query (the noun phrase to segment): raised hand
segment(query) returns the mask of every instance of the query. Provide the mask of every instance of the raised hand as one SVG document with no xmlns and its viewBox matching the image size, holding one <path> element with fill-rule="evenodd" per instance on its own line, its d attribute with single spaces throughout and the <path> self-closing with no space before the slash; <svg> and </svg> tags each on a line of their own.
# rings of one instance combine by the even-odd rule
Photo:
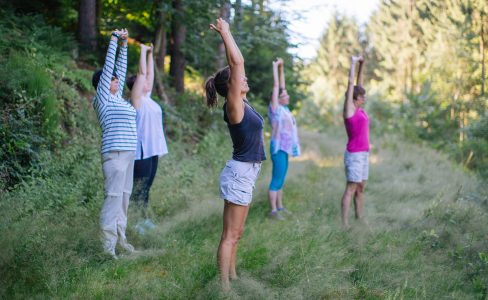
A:
<svg viewBox="0 0 488 300">
<path fill-rule="evenodd" d="M 125 28 L 119 31 L 119 35 L 122 40 L 127 40 L 129 36 L 129 34 L 127 28 Z"/>
<path fill-rule="evenodd" d="M 278 65 L 284 65 L 284 60 L 281 58 L 277 58 L 276 60 L 278 63 Z"/>
<path fill-rule="evenodd" d="M 151 51 L 152 47 L 146 45 L 142 43 L 140 45 L 141 51 Z"/>
<path fill-rule="evenodd" d="M 229 32 L 230 30 L 229 25 L 224 19 L 220 18 L 219 17 L 216 21 L 216 24 L 210 24 L 210 29 L 214 30 L 220 33 L 221 34 L 225 32 Z"/>
</svg>

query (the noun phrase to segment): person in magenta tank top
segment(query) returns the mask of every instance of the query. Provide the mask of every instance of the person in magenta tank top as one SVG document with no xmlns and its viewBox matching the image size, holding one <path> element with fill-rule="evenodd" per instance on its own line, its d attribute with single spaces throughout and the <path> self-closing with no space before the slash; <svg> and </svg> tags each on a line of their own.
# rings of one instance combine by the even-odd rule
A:
<svg viewBox="0 0 488 300">
<path fill-rule="evenodd" d="M 228 160 L 220 175 L 220 197 L 224 200 L 223 223 L 223 228 L 217 254 L 219 267 L 221 288 L 225 291 L 230 291 L 230 280 L 237 279 L 236 266 L 236 259 L 238 242 L 242 234 L 252 198 L 252 194 L 261 166 L 261 161 L 266 160 L 263 135 L 264 119 L 250 104 L 246 98 L 249 88 L 244 66 L 244 59 L 230 31 L 228 23 L 220 17 L 215 23 L 209 27 L 219 33 L 223 41 L 225 47 L 228 66 L 224 67 L 208 78 L 205 84 L 207 103 L 209 107 L 217 106 L 217 93 L 226 99 L 223 108 L 224 120 L 227 124 L 232 141 L 233 149 L 232 159 Z"/>
<path fill-rule="evenodd" d="M 352 199 L 354 200 L 355 216 L 358 220 L 363 217 L 364 201 L 364 192 L 369 171 L 369 119 L 367 114 L 362 108 L 365 102 L 365 90 L 363 87 L 363 68 L 364 58 L 360 56 L 353 56 L 348 81 L 348 87 L 346 92 L 343 113 L 343 117 L 348 140 L 344 156 L 344 161 L 346 177 L 347 182 L 341 203 L 342 221 L 343 228 L 349 228 L 348 218 L 349 208 Z M 359 68 L 357 80 L 357 84 L 354 86 L 355 68 L 359 61 Z"/>
</svg>

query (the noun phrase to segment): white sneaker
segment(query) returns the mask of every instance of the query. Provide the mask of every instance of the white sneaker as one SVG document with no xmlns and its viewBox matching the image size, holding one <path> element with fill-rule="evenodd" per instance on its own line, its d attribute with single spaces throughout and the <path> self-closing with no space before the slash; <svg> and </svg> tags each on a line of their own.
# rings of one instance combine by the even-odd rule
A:
<svg viewBox="0 0 488 300">
<path fill-rule="evenodd" d="M 135 251 L 134 247 L 125 240 L 121 240 L 120 242 L 119 240 L 119 244 L 126 252 L 130 253 L 133 253 Z"/>
<path fill-rule="evenodd" d="M 136 224 L 135 228 L 137 232 L 141 235 L 144 235 L 145 233 L 145 228 L 143 223 L 141 222 L 140 222 Z"/>
<path fill-rule="evenodd" d="M 106 250 L 108 249 L 104 250 L 104 253 L 110 256 L 114 259 L 117 260 L 118 258 L 115 253 L 115 249 Z"/>
<path fill-rule="evenodd" d="M 273 211 L 269 213 L 268 217 L 272 220 L 285 220 L 285 218 L 277 211 Z"/>
<path fill-rule="evenodd" d="M 147 229 L 152 229 L 156 227 L 156 225 L 149 219 L 145 219 L 145 222 L 144 220 L 143 224 Z"/>
</svg>

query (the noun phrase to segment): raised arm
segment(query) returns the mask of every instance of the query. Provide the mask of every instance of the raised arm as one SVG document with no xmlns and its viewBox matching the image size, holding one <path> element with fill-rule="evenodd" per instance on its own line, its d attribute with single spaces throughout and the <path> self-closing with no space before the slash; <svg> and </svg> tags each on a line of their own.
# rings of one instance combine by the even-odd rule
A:
<svg viewBox="0 0 488 300">
<path fill-rule="evenodd" d="M 280 63 L 279 70 L 279 88 L 282 90 L 286 90 L 285 82 L 284 67 L 284 63 L 283 59 L 279 58 Z"/>
<path fill-rule="evenodd" d="M 210 24 L 210 28 L 220 33 L 226 50 L 227 61 L 230 68 L 230 72 L 229 87 L 227 95 L 227 115 L 231 124 L 235 124 L 240 123 L 244 115 L 244 106 L 242 100 L 242 84 L 241 84 L 245 77 L 244 59 L 230 31 L 229 24 L 221 18 L 216 20 L 216 24 Z"/>
<path fill-rule="evenodd" d="M 148 90 L 150 91 L 151 94 L 153 88 L 154 80 L 154 63 L 153 52 L 154 47 L 152 43 L 151 44 L 148 50 L 147 65 L 147 69 L 146 82 L 148 86 Z"/>
<path fill-rule="evenodd" d="M 98 96 L 99 101 L 103 102 L 109 99 L 110 91 L 110 85 L 112 78 L 113 71 L 115 64 L 115 60 L 117 48 L 117 44 L 119 37 L 119 32 L 117 29 L 113 31 L 107 52 L 104 64 L 96 92 Z"/>
<path fill-rule="evenodd" d="M 271 99 L 271 106 L 273 111 L 275 111 L 279 104 L 278 96 L 279 92 L 279 79 L 278 70 L 281 63 L 279 60 L 275 60 L 272 64 L 273 72 L 273 87 Z"/>
<path fill-rule="evenodd" d="M 119 89 L 117 93 L 118 97 L 122 97 L 123 92 L 125 83 L 127 68 L 127 49 L 128 33 L 127 29 L 124 29 L 120 31 L 120 38 L 122 45 L 121 45 L 119 53 L 117 57 L 116 66 L 116 74 L 119 80 Z"/>
<path fill-rule="evenodd" d="M 365 57 L 361 56 L 358 61 L 359 61 L 359 68 L 358 72 L 357 81 L 356 85 L 363 87 L 364 87 L 363 67 L 364 63 L 364 58 Z"/>
<path fill-rule="evenodd" d="M 137 76 L 131 91 L 131 103 L 136 109 L 140 108 L 141 99 L 145 96 L 144 94 L 144 87 L 146 83 L 147 75 L 147 63 L 146 61 L 147 53 L 150 48 L 144 44 L 140 44 L 140 57 Z"/>
<path fill-rule="evenodd" d="M 351 67 L 349 72 L 348 81 L 348 85 L 346 94 L 345 99 L 343 111 L 343 118 L 346 119 L 351 117 L 354 115 L 355 107 L 353 101 L 354 78 L 355 76 L 355 66 L 358 61 L 359 61 L 360 57 L 352 56 L 351 61 Z"/>
</svg>

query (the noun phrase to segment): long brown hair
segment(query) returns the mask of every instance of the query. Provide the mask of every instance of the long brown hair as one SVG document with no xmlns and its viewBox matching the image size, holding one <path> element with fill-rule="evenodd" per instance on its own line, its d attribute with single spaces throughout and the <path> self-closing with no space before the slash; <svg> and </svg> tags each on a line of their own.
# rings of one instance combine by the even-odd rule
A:
<svg viewBox="0 0 488 300">
<path fill-rule="evenodd" d="M 207 102 L 207 106 L 211 107 L 215 107 L 218 102 L 217 96 L 217 92 L 221 96 L 225 98 L 227 97 L 228 89 L 228 83 L 231 75 L 229 65 L 217 71 L 214 75 L 207 78 L 205 85 L 206 94 Z"/>
</svg>

